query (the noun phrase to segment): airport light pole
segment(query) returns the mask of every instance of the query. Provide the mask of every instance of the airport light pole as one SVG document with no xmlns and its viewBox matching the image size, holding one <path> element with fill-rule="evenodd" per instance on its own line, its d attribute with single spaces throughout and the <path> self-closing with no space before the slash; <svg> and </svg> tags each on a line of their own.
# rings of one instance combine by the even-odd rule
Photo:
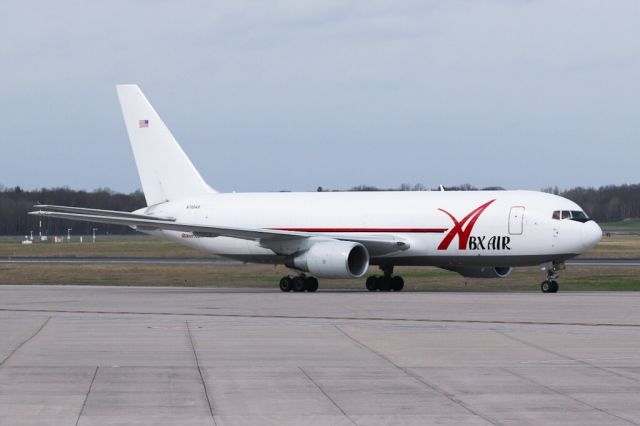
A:
<svg viewBox="0 0 640 426">
<path fill-rule="evenodd" d="M 96 239 L 96 232 L 98 228 L 92 228 L 92 240 L 95 245 Z"/>
<path fill-rule="evenodd" d="M 69 228 L 67 229 L 68 233 L 67 240 L 69 243 L 70 239 L 70 233 L 72 230 L 72 228 Z"/>
</svg>

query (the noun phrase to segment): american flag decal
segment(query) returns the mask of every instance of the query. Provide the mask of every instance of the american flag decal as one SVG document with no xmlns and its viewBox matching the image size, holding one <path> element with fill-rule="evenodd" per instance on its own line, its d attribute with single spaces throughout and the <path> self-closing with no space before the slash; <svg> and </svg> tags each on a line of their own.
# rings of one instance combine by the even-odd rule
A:
<svg viewBox="0 0 640 426">
<path fill-rule="evenodd" d="M 149 126 L 149 120 L 139 120 L 139 128 L 148 128 Z"/>
</svg>

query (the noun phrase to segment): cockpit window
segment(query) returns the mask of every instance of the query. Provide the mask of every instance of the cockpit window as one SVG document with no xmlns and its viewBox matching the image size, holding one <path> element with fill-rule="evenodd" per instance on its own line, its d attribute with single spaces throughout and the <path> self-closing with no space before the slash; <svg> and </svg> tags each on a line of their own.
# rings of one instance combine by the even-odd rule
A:
<svg viewBox="0 0 640 426">
<path fill-rule="evenodd" d="M 590 220 L 586 213 L 582 211 L 568 211 L 562 210 L 564 211 L 554 211 L 552 215 L 552 219 L 558 220 L 563 219 L 568 219 L 580 222 L 586 222 Z"/>
<path fill-rule="evenodd" d="M 590 220 L 586 213 L 582 211 L 571 211 L 571 219 L 577 221 L 582 222 L 586 222 Z"/>
</svg>

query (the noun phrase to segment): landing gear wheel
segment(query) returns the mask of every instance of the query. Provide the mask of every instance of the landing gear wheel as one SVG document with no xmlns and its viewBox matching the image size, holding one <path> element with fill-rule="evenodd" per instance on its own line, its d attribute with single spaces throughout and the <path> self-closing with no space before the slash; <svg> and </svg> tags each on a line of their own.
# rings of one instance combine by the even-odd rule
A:
<svg viewBox="0 0 640 426">
<path fill-rule="evenodd" d="M 543 270 L 546 270 L 547 274 L 547 279 L 541 283 L 541 289 L 543 293 L 556 293 L 559 289 L 559 285 L 557 281 L 558 277 L 557 272 L 566 269 L 564 262 L 554 261 L 547 264 L 543 265 Z"/>
<path fill-rule="evenodd" d="M 366 289 L 372 292 L 377 290 L 387 292 L 392 290 L 395 291 L 401 291 L 404 287 L 404 280 L 399 276 L 393 276 L 393 265 L 383 264 L 378 267 L 383 271 L 384 275 L 382 276 L 371 276 L 366 279 Z"/>
<path fill-rule="evenodd" d="M 392 280 L 385 277 L 381 277 L 379 280 L 378 287 L 380 291 L 386 292 L 391 291 L 392 285 Z"/>
<path fill-rule="evenodd" d="M 541 285 L 541 289 L 543 293 L 554 293 L 558 292 L 559 288 L 559 285 L 557 281 L 553 280 L 545 280 Z"/>
<path fill-rule="evenodd" d="M 306 282 L 306 278 L 304 277 L 294 277 L 292 281 L 292 285 L 294 293 L 295 292 L 303 292 L 307 289 Z"/>
<path fill-rule="evenodd" d="M 314 292 L 318 289 L 319 285 L 318 280 L 314 277 L 308 277 L 306 280 L 306 290 L 309 292 Z"/>
<path fill-rule="evenodd" d="M 391 280 L 391 287 L 393 291 L 400 291 L 403 289 L 404 285 L 404 280 L 399 276 L 394 276 Z"/>
<path fill-rule="evenodd" d="M 366 287 L 368 291 L 374 292 L 378 290 L 378 278 L 375 276 L 371 276 L 367 278 L 366 283 Z"/>
<path fill-rule="evenodd" d="M 551 288 L 551 282 L 547 280 L 546 280 L 541 283 L 541 291 L 544 293 L 549 293 Z"/>
<path fill-rule="evenodd" d="M 282 292 L 290 292 L 293 288 L 293 283 L 291 278 L 287 276 L 284 276 L 280 281 L 279 286 Z"/>
</svg>

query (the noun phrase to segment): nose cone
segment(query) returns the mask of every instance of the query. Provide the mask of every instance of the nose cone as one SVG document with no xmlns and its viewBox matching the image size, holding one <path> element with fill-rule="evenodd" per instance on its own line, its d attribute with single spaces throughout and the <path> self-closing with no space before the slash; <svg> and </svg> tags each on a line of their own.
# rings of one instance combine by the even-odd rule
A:
<svg viewBox="0 0 640 426">
<path fill-rule="evenodd" d="M 602 230 L 598 224 L 595 221 L 591 220 L 583 224 L 582 228 L 581 237 L 583 246 L 585 251 L 590 249 L 599 243 L 602 237 Z"/>
</svg>

